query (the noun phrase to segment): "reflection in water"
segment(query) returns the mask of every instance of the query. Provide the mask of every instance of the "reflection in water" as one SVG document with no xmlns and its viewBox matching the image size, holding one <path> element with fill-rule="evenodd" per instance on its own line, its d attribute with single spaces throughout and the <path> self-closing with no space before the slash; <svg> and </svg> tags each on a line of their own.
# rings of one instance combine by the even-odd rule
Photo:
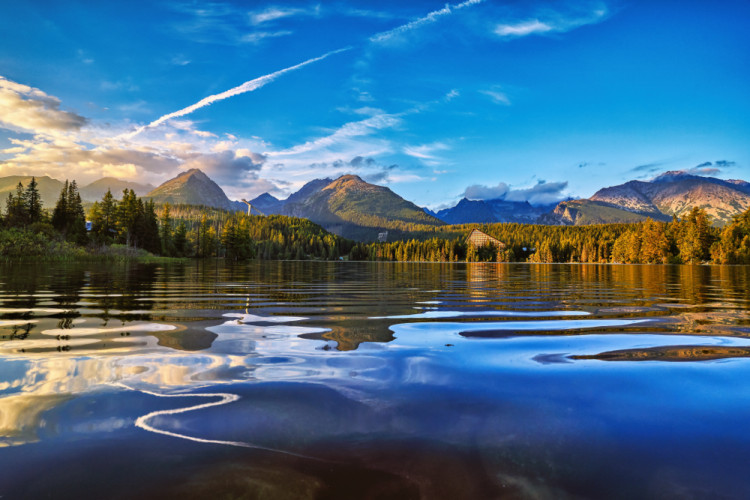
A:
<svg viewBox="0 0 750 500">
<path fill-rule="evenodd" d="M 200 393 L 178 394 L 160 394 L 150 391 L 144 390 L 140 390 L 141 393 L 163 398 L 218 398 L 220 400 L 177 409 L 154 411 L 142 416 L 138 417 L 135 422 L 135 426 L 147 431 L 172 437 L 200 443 L 233 446 L 245 448 L 249 448 L 286 454 L 303 458 L 312 458 L 280 450 L 259 446 L 244 442 L 206 439 L 168 431 L 154 427 L 149 422 L 157 417 L 168 415 L 176 415 L 231 403 L 238 400 L 239 396 L 235 394 L 223 393 Z M 121 383 L 114 383 L 113 386 L 129 390 L 135 390 Z"/>
<path fill-rule="evenodd" d="M 280 478 L 296 478 L 318 496 L 348 498 L 380 494 L 393 497 L 603 497 L 615 488 L 622 497 L 662 497 L 705 488 L 733 498 L 750 487 L 738 466 L 750 459 L 750 440 L 735 435 L 750 406 L 750 390 L 741 383 L 750 373 L 749 268 L 741 267 L 539 265 L 269 262 L 232 266 L 208 262 L 173 266 L 139 265 L 110 269 L 93 265 L 0 268 L 0 444 L 6 468 L 0 475 L 9 495 L 29 494 L 25 473 L 29 464 L 52 464 L 61 456 L 74 465 L 84 453 L 93 471 L 70 490 L 71 479 L 61 475 L 34 482 L 36 497 L 63 490 L 69 498 L 114 495 L 168 497 L 186 493 L 177 485 L 199 482 L 193 491 L 223 491 L 234 468 L 254 481 L 243 483 L 236 496 L 266 488 L 276 496 L 295 489 Z M 141 465 L 142 488 L 111 476 L 112 463 L 120 460 Z M 720 455 L 709 468 L 697 457 L 709 450 Z"/>
</svg>

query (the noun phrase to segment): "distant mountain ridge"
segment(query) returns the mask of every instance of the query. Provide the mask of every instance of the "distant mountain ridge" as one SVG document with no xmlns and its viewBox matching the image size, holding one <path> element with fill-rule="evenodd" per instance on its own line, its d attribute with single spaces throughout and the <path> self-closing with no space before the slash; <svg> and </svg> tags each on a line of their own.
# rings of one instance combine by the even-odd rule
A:
<svg viewBox="0 0 750 500">
<path fill-rule="evenodd" d="M 460 200 L 456 206 L 438 211 L 435 215 L 449 224 L 510 222 L 533 223 L 552 225 L 579 225 L 609 223 L 627 223 L 643 221 L 649 218 L 666 222 L 674 216 L 682 217 L 694 207 L 703 208 L 717 226 L 729 223 L 733 216 L 750 208 L 750 182 L 735 179 L 729 180 L 694 175 L 683 171 L 671 171 L 663 173 L 650 181 L 633 180 L 620 185 L 602 188 L 589 198 L 563 201 L 554 206 L 533 206 L 525 202 L 512 202 L 500 199 L 492 200 Z"/>
<path fill-rule="evenodd" d="M 110 177 L 106 177 L 79 188 L 79 192 L 84 202 L 91 202 L 100 200 L 109 188 L 115 198 L 120 198 L 124 189 L 133 189 L 137 195 L 142 196 L 154 188 L 150 185 L 145 185 L 133 182 L 120 180 Z M 34 176 L 35 177 L 44 208 L 50 209 L 54 208 L 65 182 L 46 176 Z M 0 201 L 4 201 L 9 193 L 15 193 L 17 185 L 20 181 L 24 187 L 27 187 L 33 176 L 14 176 L 0 177 Z"/>
<path fill-rule="evenodd" d="M 554 206 L 536 206 L 529 203 L 501 199 L 483 200 L 462 199 L 455 206 L 434 212 L 421 208 L 385 187 L 368 183 L 354 175 L 345 175 L 333 180 L 329 178 L 311 180 L 283 201 L 266 192 L 250 201 L 253 207 L 266 215 L 277 214 L 306 218 L 340 235 L 367 240 L 375 239 L 380 231 L 392 231 L 396 235 L 416 229 L 448 224 L 508 222 L 565 225 L 638 222 L 649 218 L 665 221 L 674 216 L 681 217 L 694 207 L 703 208 L 717 225 L 727 224 L 733 216 L 750 208 L 750 182 L 734 179 L 728 180 L 694 175 L 683 171 L 671 171 L 660 175 L 650 181 L 633 180 L 619 185 L 602 188 L 589 198 L 563 201 Z M 123 189 L 132 189 L 140 196 L 162 203 L 201 205 L 234 211 L 247 211 L 245 203 L 230 200 L 219 186 L 199 169 L 190 169 L 156 187 L 120 180 L 111 177 L 100 179 L 80 189 L 83 201 L 99 201 L 108 188 L 119 199 Z M 53 209 L 64 183 L 47 176 L 36 176 L 44 208 Z M 0 176 L 0 197 L 15 191 L 18 183 L 27 186 L 32 176 Z"/>
<path fill-rule="evenodd" d="M 542 215 L 550 211 L 553 207 L 549 205 L 532 206 L 528 201 L 519 202 L 500 199 L 482 200 L 470 200 L 464 197 L 456 206 L 438 211 L 435 216 L 449 224 L 514 222 L 519 223 L 536 223 Z"/>
<path fill-rule="evenodd" d="M 134 182 L 121 180 L 111 177 L 105 177 L 83 187 L 79 189 L 82 199 L 88 201 L 94 201 L 101 200 L 109 189 L 115 198 L 121 198 L 123 190 L 128 189 L 132 189 L 137 196 L 143 196 L 153 190 L 154 186 L 147 184 L 142 184 Z"/>
<path fill-rule="evenodd" d="M 44 208 L 53 209 L 58 199 L 64 183 L 56 179 L 51 178 L 48 176 L 34 176 L 37 183 L 40 196 Z M 27 187 L 33 176 L 27 176 L 13 175 L 0 178 L 0 200 L 2 209 L 5 209 L 5 203 L 10 193 L 15 194 L 19 181 L 25 187 Z"/>
</svg>

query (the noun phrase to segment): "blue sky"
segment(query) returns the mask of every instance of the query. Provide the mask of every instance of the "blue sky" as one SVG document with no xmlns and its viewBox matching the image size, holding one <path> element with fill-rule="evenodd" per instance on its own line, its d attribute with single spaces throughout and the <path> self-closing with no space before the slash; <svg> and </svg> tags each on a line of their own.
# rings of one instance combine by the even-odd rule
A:
<svg viewBox="0 0 750 500">
<path fill-rule="evenodd" d="M 469 0 L 462 3 L 380 1 L 376 2 L 3 2 L 0 10 L 0 175 L 31 174 L 75 179 L 84 184 L 106 175 L 157 184 L 188 168 L 201 167 L 234 198 L 251 197 L 266 191 L 283 198 L 310 179 L 353 173 L 389 188 L 418 204 L 435 208 L 454 203 L 463 196 L 551 202 L 564 197 L 588 197 L 601 187 L 670 170 L 688 170 L 725 178 L 750 178 L 750 43 L 748 2 L 507 1 Z"/>
</svg>

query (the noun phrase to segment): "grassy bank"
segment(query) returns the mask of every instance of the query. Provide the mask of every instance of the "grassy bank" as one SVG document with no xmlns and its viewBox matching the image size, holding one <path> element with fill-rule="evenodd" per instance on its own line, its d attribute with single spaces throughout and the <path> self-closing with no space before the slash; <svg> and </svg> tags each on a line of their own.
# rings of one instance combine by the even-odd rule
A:
<svg viewBox="0 0 750 500">
<path fill-rule="evenodd" d="M 52 262 L 67 261 L 99 261 L 122 262 L 130 261 L 145 262 L 176 262 L 184 259 L 157 256 L 144 250 L 122 245 L 100 246 L 89 246 L 85 247 L 60 239 L 57 235 L 17 228 L 0 229 L 0 260 L 28 260 Z"/>
</svg>

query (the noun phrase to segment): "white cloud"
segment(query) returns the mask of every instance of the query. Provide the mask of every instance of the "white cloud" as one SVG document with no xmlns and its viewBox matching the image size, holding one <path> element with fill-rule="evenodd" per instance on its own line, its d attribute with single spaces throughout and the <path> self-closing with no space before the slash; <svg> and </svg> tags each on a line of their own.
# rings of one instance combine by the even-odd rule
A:
<svg viewBox="0 0 750 500">
<path fill-rule="evenodd" d="M 78 114 L 60 109 L 60 100 L 53 96 L 48 95 L 41 90 L 25 85 L 17 83 L 0 76 L 0 127 L 15 131 L 42 133 L 48 134 L 78 130 L 86 123 L 86 119 Z"/>
<path fill-rule="evenodd" d="M 503 24 L 496 26 L 495 33 L 500 36 L 518 37 L 525 36 L 532 34 L 547 33 L 545 32 L 553 31 L 553 27 L 536 19 L 524 21 L 515 24 Z"/>
<path fill-rule="evenodd" d="M 278 20 L 284 18 L 296 16 L 309 16 L 318 15 L 320 12 L 320 6 L 318 5 L 310 9 L 286 7 L 269 7 L 265 9 L 257 11 L 253 11 L 249 13 L 250 24 L 257 25 Z"/>
<path fill-rule="evenodd" d="M 514 23 L 505 23 L 499 24 L 494 28 L 494 33 L 503 38 L 513 39 L 533 35 L 538 35 L 567 32 L 586 25 L 596 24 L 607 19 L 610 14 L 605 4 L 589 4 L 577 5 L 577 9 L 572 12 L 544 12 L 538 17 L 518 21 Z"/>
<path fill-rule="evenodd" d="M 533 205 L 550 204 L 558 202 L 565 198 L 564 190 L 568 187 L 568 181 L 554 182 L 547 183 L 545 180 L 541 180 L 531 187 L 514 189 L 504 182 L 499 182 L 497 186 L 472 185 L 466 188 L 463 195 L 465 198 L 473 200 L 486 200 L 499 199 L 520 202 L 527 201 Z"/>
</svg>

